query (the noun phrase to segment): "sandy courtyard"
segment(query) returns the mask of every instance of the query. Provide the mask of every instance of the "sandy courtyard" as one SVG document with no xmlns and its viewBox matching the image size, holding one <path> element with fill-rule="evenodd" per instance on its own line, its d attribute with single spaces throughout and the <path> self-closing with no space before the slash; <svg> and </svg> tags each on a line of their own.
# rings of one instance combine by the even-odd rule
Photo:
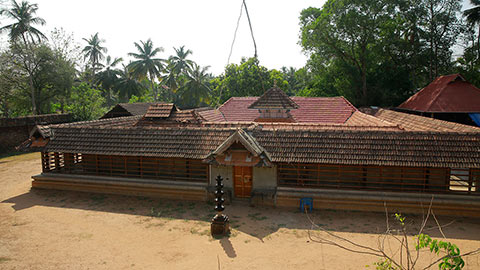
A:
<svg viewBox="0 0 480 270">
<path fill-rule="evenodd" d="M 232 232 L 229 238 L 215 239 L 209 235 L 209 220 L 213 215 L 212 205 L 206 203 L 174 201 L 147 198 L 47 190 L 30 190 L 31 176 L 41 172 L 39 153 L 33 153 L 0 159 L 0 269 L 277 269 L 375 269 L 374 262 L 378 261 L 377 257 L 353 253 L 334 247 L 309 241 L 307 234 L 310 224 L 305 215 L 293 209 L 280 209 L 260 207 L 251 207 L 237 203 L 225 206 L 231 219 Z M 376 247 L 379 232 L 385 229 L 385 216 L 381 213 L 373 213 L 315 210 L 311 215 L 319 225 L 342 236 L 364 244 Z M 444 228 L 444 234 L 464 252 L 480 247 L 480 219 L 439 217 L 439 223 L 448 225 Z M 465 258 L 466 264 L 465 269 L 480 269 L 480 254 Z M 408 224 L 413 230 L 419 227 L 419 217 L 407 215 Z M 438 230 L 430 222 L 427 227 L 429 235 L 440 237 Z M 427 251 L 421 264 L 428 264 L 432 259 Z"/>
</svg>

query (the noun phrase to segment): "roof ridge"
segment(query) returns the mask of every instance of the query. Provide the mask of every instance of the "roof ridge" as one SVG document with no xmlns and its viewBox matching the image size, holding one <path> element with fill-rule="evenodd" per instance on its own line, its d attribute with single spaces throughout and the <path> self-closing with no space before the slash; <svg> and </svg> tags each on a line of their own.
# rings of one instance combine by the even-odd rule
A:
<svg viewBox="0 0 480 270">
<path fill-rule="evenodd" d="M 358 111 L 358 109 L 347 99 L 343 96 L 339 96 L 339 98 L 343 99 L 344 101 L 356 111 Z"/>
<path fill-rule="evenodd" d="M 423 116 L 419 115 L 402 112 L 386 109 L 380 108 L 376 115 L 380 115 L 377 118 L 384 120 L 380 117 L 392 118 L 397 119 L 396 123 L 406 131 L 411 131 L 415 129 L 428 129 L 433 130 L 437 129 L 450 130 L 441 132 L 454 132 L 467 133 L 469 132 L 478 134 L 480 131 L 480 127 L 471 126 L 454 122 L 447 121 Z M 427 125 L 425 125 L 425 121 L 429 121 Z"/>
<path fill-rule="evenodd" d="M 289 109 L 298 109 L 299 107 L 284 91 L 275 85 L 266 91 L 255 101 L 246 108 L 251 109 L 274 109 L 278 108 Z"/>
</svg>

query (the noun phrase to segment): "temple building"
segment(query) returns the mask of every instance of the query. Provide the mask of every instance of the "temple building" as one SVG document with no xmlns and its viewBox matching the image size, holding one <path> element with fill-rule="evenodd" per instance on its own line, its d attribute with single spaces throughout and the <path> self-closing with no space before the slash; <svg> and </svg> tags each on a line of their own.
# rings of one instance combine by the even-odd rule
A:
<svg viewBox="0 0 480 270">
<path fill-rule="evenodd" d="M 179 110 L 174 104 L 164 103 L 151 104 L 143 115 L 108 118 L 99 120 L 49 126 L 49 141 L 42 153 L 43 173 L 33 176 L 32 187 L 153 196 L 190 200 L 212 200 L 216 176 L 223 176 L 228 201 L 246 200 L 255 205 L 298 207 L 301 198 L 313 198 L 314 208 L 319 208 L 384 211 L 384 201 L 392 211 L 422 212 L 421 205 L 428 205 L 434 196 L 433 207 L 438 214 L 480 216 L 480 128 L 389 110 L 379 110 L 375 116 L 363 114 L 343 97 L 308 98 L 304 97 L 289 97 L 275 85 L 260 97 L 232 97 L 217 109 Z"/>
</svg>

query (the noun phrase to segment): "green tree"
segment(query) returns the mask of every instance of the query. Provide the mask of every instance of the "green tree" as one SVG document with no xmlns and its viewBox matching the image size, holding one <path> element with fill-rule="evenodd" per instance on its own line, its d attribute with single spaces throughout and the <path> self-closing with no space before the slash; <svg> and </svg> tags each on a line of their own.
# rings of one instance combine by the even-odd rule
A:
<svg viewBox="0 0 480 270">
<path fill-rule="evenodd" d="M 462 28 L 457 16 L 459 12 L 459 0 L 404 0 L 394 1 L 382 0 L 378 1 L 342 0 L 330 0 L 321 8 L 308 8 L 301 12 L 301 44 L 310 58 L 305 68 L 312 73 L 309 77 L 312 81 L 299 93 L 310 95 L 344 95 L 355 104 L 359 106 L 366 105 L 396 106 L 415 91 L 429 83 L 437 76 L 453 71 L 452 49 Z"/>
<path fill-rule="evenodd" d="M 34 26 L 38 24 L 43 25 L 45 24 L 45 20 L 39 17 L 34 17 L 39 7 L 35 4 L 30 4 L 26 1 L 22 1 L 19 5 L 16 1 L 12 0 L 11 4 L 11 8 L 8 8 L 0 10 L 0 15 L 5 16 L 15 22 L 0 28 L 0 33 L 7 31 L 12 45 L 16 47 L 16 53 L 20 53 L 24 54 L 20 57 L 23 61 L 22 64 L 28 75 L 28 83 L 30 90 L 30 98 L 33 114 L 38 114 L 37 105 L 32 71 L 35 69 L 34 61 L 35 63 L 34 49 L 31 44 L 35 44 L 35 38 L 39 43 L 42 39 L 46 39 L 45 35 Z"/>
<path fill-rule="evenodd" d="M 480 0 L 470 0 L 470 3 L 475 7 L 465 10 L 463 13 L 469 25 L 472 29 L 476 26 L 478 27 L 477 32 L 476 45 L 474 40 L 472 40 L 472 44 L 471 47 L 476 49 L 476 55 L 477 61 L 479 57 L 480 59 Z"/>
<path fill-rule="evenodd" d="M 193 53 L 190 49 L 185 50 L 185 46 L 182 46 L 178 48 L 174 48 L 176 54 L 169 57 L 169 61 L 173 64 L 173 69 L 176 74 L 186 73 L 187 72 L 193 68 L 193 66 L 194 62 L 191 60 L 186 58 Z"/>
<path fill-rule="evenodd" d="M 29 43 L 35 43 L 36 39 L 39 43 L 42 39 L 46 39 L 46 36 L 39 30 L 34 26 L 39 24 L 44 26 L 45 20 L 39 17 L 34 17 L 38 9 L 38 4 L 31 4 L 27 1 L 23 1 L 19 4 L 14 0 L 12 0 L 11 4 L 11 8 L 8 8 L 0 10 L 0 14 L 14 21 L 13 23 L 7 25 L 0 28 L 0 33 L 7 31 L 10 38 L 11 42 L 16 42 L 20 39 L 25 45 Z"/>
<path fill-rule="evenodd" d="M 357 96 L 362 104 L 366 104 L 368 100 L 368 89 L 367 78 L 368 70 L 373 64 L 374 59 L 372 57 L 374 46 L 380 35 L 380 26 L 388 18 L 386 1 L 368 0 L 328 0 L 321 9 L 315 8 L 309 8 L 302 11 L 300 19 L 301 21 L 301 43 L 304 49 L 309 53 L 322 55 L 325 57 L 325 64 L 328 64 L 329 60 L 337 59 L 354 67 L 360 79 L 357 87 Z"/>
<path fill-rule="evenodd" d="M 122 102 L 128 102 L 134 96 L 142 96 L 144 91 L 145 87 L 142 83 L 135 79 L 128 67 L 124 65 L 122 65 L 123 68 L 119 71 L 118 76 L 118 80 L 115 86 L 115 88 L 118 93 L 119 97 Z"/>
<path fill-rule="evenodd" d="M 197 64 L 193 63 L 191 70 L 187 73 L 186 78 L 186 82 L 179 90 L 179 95 L 181 103 L 179 105 L 183 108 L 195 108 L 201 106 L 208 105 L 210 102 L 211 94 L 211 90 L 208 85 L 211 78 L 211 75 L 207 73 L 209 67 L 201 67 Z"/>
<path fill-rule="evenodd" d="M 169 60 L 167 60 L 165 65 L 164 68 L 164 73 L 161 77 L 161 84 L 169 88 L 172 93 L 176 92 L 179 86 L 177 85 L 179 84 L 178 80 L 178 76 L 175 71 L 173 62 Z"/>
<path fill-rule="evenodd" d="M 224 73 L 212 81 L 212 87 L 215 99 L 211 101 L 215 104 L 221 104 L 231 97 L 252 96 L 260 96 L 267 90 L 274 85 L 274 81 L 282 89 L 288 89 L 288 82 L 283 77 L 281 72 L 274 70 L 269 70 L 265 67 L 260 65 L 257 58 L 253 57 L 248 59 L 242 59 L 240 65 L 235 64 L 231 64 L 226 67 Z"/>
<path fill-rule="evenodd" d="M 121 58 L 116 58 L 112 59 L 111 56 L 107 56 L 105 65 L 100 63 L 99 65 L 102 69 L 96 76 L 96 82 L 103 90 L 103 95 L 106 99 L 107 106 L 112 106 L 116 104 L 115 94 L 116 86 L 119 82 L 119 76 L 121 71 L 115 67 L 124 60 Z"/>
<path fill-rule="evenodd" d="M 150 82 L 151 87 L 154 99 L 156 102 L 158 99 L 158 93 L 157 89 L 155 85 L 155 79 L 160 76 L 161 72 L 164 68 L 163 64 L 165 60 L 155 57 L 158 53 L 163 51 L 163 48 L 159 47 L 154 47 L 150 38 L 145 42 L 140 40 L 140 44 L 134 41 L 134 44 L 138 52 L 139 53 L 129 53 L 128 55 L 133 57 L 137 60 L 132 61 L 128 66 L 131 70 L 134 76 L 139 79 L 143 79 L 147 78 Z"/>
<path fill-rule="evenodd" d="M 105 99 L 101 96 L 101 91 L 90 87 L 87 83 L 81 83 L 77 86 L 72 87 L 71 96 L 67 107 L 67 111 L 72 113 L 74 120 L 78 121 L 91 120 L 96 119 L 103 115 L 107 111 L 103 106 Z"/>
<path fill-rule="evenodd" d="M 186 83 L 187 74 L 193 69 L 194 61 L 186 58 L 193 53 L 190 49 L 185 50 L 185 46 L 181 46 L 179 49 L 174 47 L 175 55 L 171 55 L 166 62 L 165 73 L 162 77 L 162 84 L 169 87 L 170 91 L 174 93 Z"/>
<path fill-rule="evenodd" d="M 50 34 L 49 43 L 51 48 L 54 52 L 62 57 L 66 60 L 74 64 L 76 68 L 80 67 L 79 65 L 84 57 L 83 57 L 82 53 L 82 49 L 79 43 L 77 43 L 72 32 L 67 32 L 62 28 L 54 28 Z"/>
<path fill-rule="evenodd" d="M 444 73 L 451 71 L 453 62 L 452 59 L 452 47 L 456 42 L 461 30 L 461 25 L 457 15 L 460 13 L 461 4 L 460 0 L 423 0 L 422 5 L 425 9 L 426 16 L 423 16 L 424 20 L 421 21 L 426 53 L 428 61 L 429 81 L 433 81 L 437 77 Z"/>
<path fill-rule="evenodd" d="M 7 117 L 16 116 L 16 112 L 13 105 L 15 94 L 15 90 L 19 88 L 18 85 L 21 85 L 25 83 L 24 79 L 20 75 L 15 69 L 13 65 L 9 60 L 8 54 L 4 52 L 0 54 L 0 115 L 3 117 Z"/>
<path fill-rule="evenodd" d="M 471 83 L 477 86 L 480 86 L 480 59 L 479 55 L 477 39 L 478 38 L 473 27 L 469 27 L 463 36 L 463 43 L 464 47 L 463 55 L 456 60 L 456 72 L 461 74 Z"/>
<path fill-rule="evenodd" d="M 99 68 L 100 60 L 102 60 L 106 57 L 103 54 L 107 52 L 107 48 L 102 46 L 102 43 L 106 42 L 105 41 L 104 39 L 99 38 L 99 33 L 97 32 L 88 39 L 84 38 L 82 39 L 87 42 L 87 45 L 83 48 L 82 52 L 84 55 L 84 59 L 87 59 L 91 66 L 91 70 L 93 75 L 93 77 L 95 77 L 95 73 Z"/>
<path fill-rule="evenodd" d="M 16 94 L 17 106 L 25 108 L 26 104 L 33 104 L 34 114 L 41 113 L 49 113 L 52 109 L 51 104 L 55 102 L 69 90 L 73 81 L 75 74 L 74 64 L 63 57 L 44 44 L 37 45 L 33 44 L 27 48 L 23 45 L 17 44 L 13 46 L 6 53 L 10 67 L 14 69 L 14 73 L 22 79 L 22 83 L 16 84 Z"/>
</svg>

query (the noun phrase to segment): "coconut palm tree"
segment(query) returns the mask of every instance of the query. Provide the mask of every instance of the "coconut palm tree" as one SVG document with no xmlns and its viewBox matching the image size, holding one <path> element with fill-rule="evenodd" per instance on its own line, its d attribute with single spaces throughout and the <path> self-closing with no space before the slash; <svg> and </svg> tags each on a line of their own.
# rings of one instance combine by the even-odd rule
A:
<svg viewBox="0 0 480 270">
<path fill-rule="evenodd" d="M 114 97 L 114 88 L 118 81 L 118 77 L 121 71 L 115 68 L 115 66 L 124 60 L 121 58 L 114 58 L 113 61 L 111 56 L 107 56 L 106 61 L 106 65 L 101 64 L 97 65 L 103 69 L 96 76 L 95 80 L 97 84 L 102 86 L 104 96 L 107 101 L 107 105 L 112 106 L 115 102 Z"/>
<path fill-rule="evenodd" d="M 179 88 L 179 94 L 183 107 L 188 108 L 194 108 L 199 106 L 208 104 L 210 102 L 211 94 L 211 90 L 207 85 L 212 76 L 208 73 L 207 73 L 209 66 L 201 67 L 193 62 L 192 68 L 187 74 L 186 78 L 187 78 L 186 82 L 183 86 Z"/>
<path fill-rule="evenodd" d="M 0 10 L 0 15 L 6 16 L 6 17 L 15 21 L 11 24 L 7 25 L 0 28 L 0 33 L 7 31 L 11 41 L 16 43 L 20 38 L 26 46 L 30 42 L 35 43 L 35 39 L 39 42 L 43 39 L 47 39 L 45 35 L 41 31 L 34 27 L 34 25 L 45 25 L 45 20 L 39 17 L 34 17 L 38 9 L 38 4 L 31 4 L 26 1 L 22 1 L 19 5 L 16 1 L 12 0 L 12 7 L 9 9 L 7 8 Z"/>
<path fill-rule="evenodd" d="M 38 24 L 43 25 L 45 24 L 45 20 L 39 17 L 34 17 L 38 9 L 37 4 L 31 4 L 26 1 L 22 1 L 19 5 L 16 1 L 12 0 L 11 4 L 11 8 L 5 8 L 0 10 L 0 16 L 5 16 L 15 21 L 14 22 L 0 28 L 0 33 L 8 31 L 8 34 L 13 45 L 15 45 L 16 54 L 21 59 L 23 69 L 28 73 L 28 82 L 30 90 L 30 95 L 32 106 L 32 113 L 37 115 L 37 106 L 35 89 L 34 84 L 34 73 L 39 66 L 34 53 L 39 49 L 35 46 L 35 41 L 39 42 L 43 39 L 48 39 L 41 31 L 33 26 Z M 20 39 L 21 43 L 17 43 Z"/>
<path fill-rule="evenodd" d="M 178 88 L 182 86 L 187 73 L 191 71 L 194 64 L 194 61 L 186 58 L 193 53 L 190 49 L 185 50 L 185 46 L 182 46 L 178 49 L 174 47 L 175 55 L 170 56 L 167 61 L 166 70 L 166 74 L 162 78 L 163 84 L 169 87 L 171 91 L 175 93 L 178 89 Z"/>
<path fill-rule="evenodd" d="M 159 47 L 154 47 L 150 38 L 145 42 L 140 40 L 140 44 L 134 41 L 134 44 L 138 52 L 139 53 L 129 53 L 128 55 L 133 57 L 137 60 L 132 61 L 128 66 L 131 70 L 133 74 L 136 78 L 141 79 L 147 78 L 150 82 L 155 102 L 157 100 L 158 96 L 157 90 L 155 86 L 155 79 L 159 77 L 164 68 L 164 64 L 165 60 L 160 58 L 155 58 L 158 53 L 163 51 L 163 48 Z"/>
<path fill-rule="evenodd" d="M 477 57 L 480 57 L 480 0 L 470 0 L 471 4 L 475 7 L 465 10 L 463 14 L 466 18 L 468 23 L 472 26 L 478 25 L 477 49 Z"/>
<path fill-rule="evenodd" d="M 83 38 L 83 40 L 87 42 L 87 45 L 83 48 L 82 53 L 84 53 L 84 59 L 88 59 L 91 65 L 93 74 L 93 77 L 95 77 L 95 72 L 99 67 L 99 62 L 104 59 L 104 55 L 107 51 L 107 47 L 102 47 L 102 43 L 106 42 L 105 41 L 104 39 L 100 39 L 99 37 L 99 33 L 98 32 L 93 35 L 89 39 Z"/>
<path fill-rule="evenodd" d="M 183 72 L 186 72 L 192 68 L 194 63 L 192 60 L 187 59 L 187 57 L 193 53 L 190 49 L 185 50 L 185 46 L 181 46 L 180 48 L 174 48 L 176 54 L 172 56 L 169 57 L 169 61 L 173 64 L 173 70 L 177 75 Z"/>
<path fill-rule="evenodd" d="M 162 84 L 168 87 L 172 92 L 176 92 L 178 88 L 178 81 L 177 83 L 178 74 L 175 72 L 174 63 L 168 59 L 164 68 L 164 74 L 165 75 L 161 76 L 161 80 Z"/>
<path fill-rule="evenodd" d="M 132 95 L 140 95 L 145 88 L 143 84 L 136 80 L 131 71 L 128 67 L 122 64 L 123 68 L 119 73 L 119 77 L 115 87 L 121 101 L 128 102 Z"/>
</svg>

